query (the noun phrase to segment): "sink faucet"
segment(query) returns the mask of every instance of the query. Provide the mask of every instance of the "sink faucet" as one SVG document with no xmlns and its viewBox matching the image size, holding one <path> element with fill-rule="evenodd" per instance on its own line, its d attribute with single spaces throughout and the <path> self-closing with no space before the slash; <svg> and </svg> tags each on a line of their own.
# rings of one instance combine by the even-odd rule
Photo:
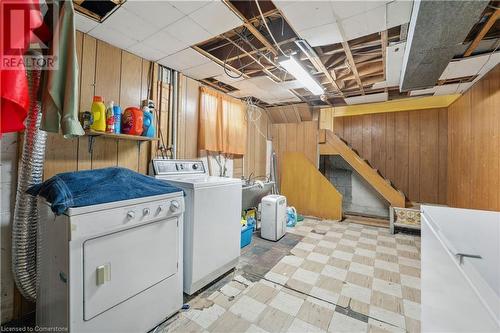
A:
<svg viewBox="0 0 500 333">
<path fill-rule="evenodd" d="M 251 184 L 253 174 L 255 173 L 253 172 L 251 172 L 246 181 L 248 183 L 246 184 Z"/>
</svg>

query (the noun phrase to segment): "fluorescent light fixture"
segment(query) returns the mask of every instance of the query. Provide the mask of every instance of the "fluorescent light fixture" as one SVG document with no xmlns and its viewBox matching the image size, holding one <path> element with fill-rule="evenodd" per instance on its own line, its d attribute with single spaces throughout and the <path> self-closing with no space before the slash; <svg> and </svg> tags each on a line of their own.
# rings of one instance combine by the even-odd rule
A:
<svg viewBox="0 0 500 333">
<path fill-rule="evenodd" d="M 293 56 L 292 56 L 279 60 L 279 64 L 304 85 L 309 91 L 315 95 L 320 95 L 324 93 L 323 89 L 313 78 L 301 65 Z"/>
</svg>

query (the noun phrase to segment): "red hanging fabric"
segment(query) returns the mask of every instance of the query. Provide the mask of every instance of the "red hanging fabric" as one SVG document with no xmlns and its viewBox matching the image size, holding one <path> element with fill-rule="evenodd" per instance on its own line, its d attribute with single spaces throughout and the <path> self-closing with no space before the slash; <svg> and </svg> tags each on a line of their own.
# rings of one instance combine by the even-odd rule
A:
<svg viewBox="0 0 500 333">
<path fill-rule="evenodd" d="M 10 132 L 15 132 L 25 129 L 24 122 L 27 115 L 29 105 L 28 86 L 25 67 L 23 60 L 23 55 L 28 48 L 30 41 L 35 41 L 39 39 L 34 36 L 34 30 L 39 29 L 43 23 L 43 17 L 41 13 L 38 0 L 25 0 L 11 1 L 13 0 L 0 3 L 1 8 L 0 12 L 2 24 L 0 47 L 0 59 L 1 63 L 0 72 L 0 87 L 1 101 L 0 108 L 1 112 L 0 127 L 0 134 Z M 28 13 L 27 20 L 19 20 L 12 16 L 13 11 L 10 9 L 15 9 L 15 13 Z"/>
</svg>

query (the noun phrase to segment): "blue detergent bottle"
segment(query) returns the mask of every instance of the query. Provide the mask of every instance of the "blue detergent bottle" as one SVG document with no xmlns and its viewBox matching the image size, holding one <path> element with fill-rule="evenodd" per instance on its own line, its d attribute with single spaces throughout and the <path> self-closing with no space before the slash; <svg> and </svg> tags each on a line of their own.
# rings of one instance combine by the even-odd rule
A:
<svg viewBox="0 0 500 333">
<path fill-rule="evenodd" d="M 153 114 L 148 107 L 143 107 L 143 111 L 144 115 L 143 120 L 143 131 L 142 136 L 150 137 L 154 137 L 155 135 L 154 119 Z"/>
<path fill-rule="evenodd" d="M 114 107 L 113 105 L 114 124 L 114 133 L 119 134 L 121 133 L 121 117 L 122 111 L 120 107 L 121 106 L 116 105 Z"/>
</svg>

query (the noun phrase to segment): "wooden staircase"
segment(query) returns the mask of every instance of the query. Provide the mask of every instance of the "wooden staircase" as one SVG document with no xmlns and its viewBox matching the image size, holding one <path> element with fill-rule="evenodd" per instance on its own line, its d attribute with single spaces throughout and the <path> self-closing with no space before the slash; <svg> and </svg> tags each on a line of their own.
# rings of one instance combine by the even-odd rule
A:
<svg viewBox="0 0 500 333">
<path fill-rule="evenodd" d="M 319 144 L 320 150 L 320 154 L 325 155 L 339 155 L 367 182 L 386 200 L 394 207 L 405 207 L 405 196 L 401 191 L 394 188 L 390 181 L 384 178 L 376 169 L 372 168 L 368 162 L 359 156 L 357 152 L 330 130 L 326 130 L 326 140 L 322 143 Z"/>
</svg>

